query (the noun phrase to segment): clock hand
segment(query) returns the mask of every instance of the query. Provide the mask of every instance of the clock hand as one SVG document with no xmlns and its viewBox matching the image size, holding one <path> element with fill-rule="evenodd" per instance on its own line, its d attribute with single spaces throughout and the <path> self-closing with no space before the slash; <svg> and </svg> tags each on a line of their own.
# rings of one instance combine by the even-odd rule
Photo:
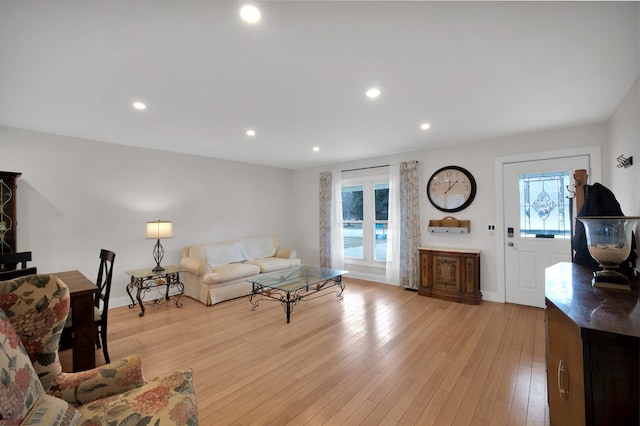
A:
<svg viewBox="0 0 640 426">
<path fill-rule="evenodd" d="M 448 189 L 446 192 L 445 190 L 445 194 L 447 194 L 453 186 L 457 183 L 458 183 L 459 180 L 457 180 L 452 184 L 450 184 Z"/>
</svg>

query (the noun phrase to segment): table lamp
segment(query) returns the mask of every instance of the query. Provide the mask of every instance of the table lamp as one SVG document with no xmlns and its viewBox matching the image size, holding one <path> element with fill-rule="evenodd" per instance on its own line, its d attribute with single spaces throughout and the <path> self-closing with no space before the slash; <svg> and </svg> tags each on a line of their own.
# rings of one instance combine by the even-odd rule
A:
<svg viewBox="0 0 640 426">
<path fill-rule="evenodd" d="M 164 221 L 158 220 L 156 221 L 148 221 L 146 224 L 146 239 L 158 239 L 154 247 L 153 254 L 154 259 L 157 265 L 152 271 L 157 272 L 164 271 L 164 268 L 160 266 L 162 260 L 164 255 L 164 250 L 159 239 L 172 238 L 172 221 Z"/>
</svg>

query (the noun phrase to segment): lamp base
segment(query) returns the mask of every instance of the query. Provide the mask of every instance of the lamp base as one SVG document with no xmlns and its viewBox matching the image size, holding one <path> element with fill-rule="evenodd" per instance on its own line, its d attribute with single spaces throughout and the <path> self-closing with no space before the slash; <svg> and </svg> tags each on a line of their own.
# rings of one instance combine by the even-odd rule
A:
<svg viewBox="0 0 640 426">
<path fill-rule="evenodd" d="M 160 272 L 165 270 L 166 269 L 160 266 L 160 262 L 162 261 L 164 254 L 164 250 L 160 242 L 160 239 L 157 239 L 157 243 L 154 247 L 153 253 L 154 261 L 156 261 L 156 267 L 151 270 L 155 273 Z"/>
<path fill-rule="evenodd" d="M 606 270 L 597 271 L 593 273 L 592 286 L 598 288 L 616 289 L 621 290 L 630 291 L 631 289 L 628 283 L 627 277 L 622 274 L 618 272 L 604 269 Z"/>
</svg>

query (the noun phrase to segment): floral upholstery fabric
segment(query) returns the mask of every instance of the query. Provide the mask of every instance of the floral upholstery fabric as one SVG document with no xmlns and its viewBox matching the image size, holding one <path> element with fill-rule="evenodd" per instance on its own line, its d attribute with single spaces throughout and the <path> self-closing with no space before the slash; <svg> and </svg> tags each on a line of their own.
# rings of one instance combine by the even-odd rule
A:
<svg viewBox="0 0 640 426">
<path fill-rule="evenodd" d="M 23 345 L 12 324 L 2 310 L 0 310 L 0 425 L 27 425 L 31 424 L 50 425 L 75 425 L 79 419 L 80 415 L 75 408 L 64 401 L 46 395 L 35 370 Z"/>
<path fill-rule="evenodd" d="M 187 426 L 198 425 L 196 403 L 191 369 L 177 371 L 171 374 L 155 380 L 145 386 L 121 394 L 108 397 L 77 407 L 81 414 L 81 420 L 80 425 L 89 426 L 100 424 L 107 424 L 111 426 L 139 425 L 183 425 Z"/>
<path fill-rule="evenodd" d="M 49 395 L 43 395 L 36 403 L 34 407 L 28 414 L 26 418 L 22 421 L 21 425 L 37 425 L 58 426 L 77 425 L 80 419 L 80 413 L 71 405 L 64 401 Z"/>
<path fill-rule="evenodd" d="M 67 287 L 57 277 L 50 275 L 30 275 L 7 281 L 0 281 L 0 307 L 11 321 L 27 352 L 45 390 L 49 388 L 50 382 L 63 371 L 58 357 L 58 347 L 61 334 L 70 306 L 70 299 Z"/>
<path fill-rule="evenodd" d="M 74 373 L 67 373 L 63 372 L 53 380 L 48 393 L 64 400 L 76 406 L 88 403 L 107 396 L 119 394 L 146 384 L 142 371 L 142 362 L 140 354 L 136 354 L 124 358 L 118 361 L 86 371 Z"/>
<path fill-rule="evenodd" d="M 34 406 L 38 399 L 45 394 L 44 390 L 30 361 L 27 353 L 12 325 L 3 311 L 0 309 L 0 424 L 7 425 L 20 424 Z"/>
<path fill-rule="evenodd" d="M 75 373 L 62 373 L 58 355 L 58 346 L 61 332 L 70 308 L 69 292 L 65 284 L 54 276 L 44 275 L 33 275 L 0 282 L 0 426 L 37 424 L 42 425 L 102 425 L 117 426 L 146 424 L 161 425 L 197 425 L 197 410 L 191 370 L 181 370 L 147 384 L 142 374 L 141 355 L 132 355 L 121 360 L 87 371 Z"/>
</svg>

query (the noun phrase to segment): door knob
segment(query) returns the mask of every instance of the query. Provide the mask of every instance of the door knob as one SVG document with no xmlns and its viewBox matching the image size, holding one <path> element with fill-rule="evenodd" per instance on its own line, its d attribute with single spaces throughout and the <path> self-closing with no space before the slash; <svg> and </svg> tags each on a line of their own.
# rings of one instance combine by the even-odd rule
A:
<svg viewBox="0 0 640 426">
<path fill-rule="evenodd" d="M 513 242 L 509 242 L 508 245 L 509 247 L 513 247 L 514 246 Z"/>
</svg>

